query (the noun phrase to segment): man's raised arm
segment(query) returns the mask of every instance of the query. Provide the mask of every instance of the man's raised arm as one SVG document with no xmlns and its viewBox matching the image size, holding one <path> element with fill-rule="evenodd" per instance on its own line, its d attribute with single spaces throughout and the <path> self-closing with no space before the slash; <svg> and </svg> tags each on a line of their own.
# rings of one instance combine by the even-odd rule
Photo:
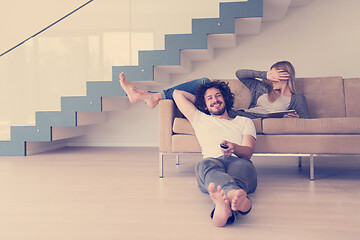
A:
<svg viewBox="0 0 360 240">
<path fill-rule="evenodd" d="M 194 104 L 195 100 L 195 96 L 193 94 L 183 91 L 179 90 L 175 90 L 173 93 L 173 98 L 178 108 L 187 119 L 192 123 L 194 120 L 195 114 L 197 110 L 197 109 Z"/>
</svg>

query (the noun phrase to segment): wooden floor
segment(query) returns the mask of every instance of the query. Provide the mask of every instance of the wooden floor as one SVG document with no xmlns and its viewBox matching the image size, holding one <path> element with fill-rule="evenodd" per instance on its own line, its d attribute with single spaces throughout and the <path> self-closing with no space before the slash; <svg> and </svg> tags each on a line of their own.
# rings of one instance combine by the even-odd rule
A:
<svg viewBox="0 0 360 240">
<path fill-rule="evenodd" d="M 212 226 L 209 216 L 212 204 L 207 194 L 201 193 L 197 187 L 193 169 L 200 156 L 187 156 L 180 159 L 180 166 L 175 166 L 175 158 L 168 156 L 165 160 L 164 179 L 158 179 L 158 150 L 154 148 L 66 148 L 54 152 L 25 157 L 0 157 L 0 240 L 24 240 L 62 240 L 153 239 L 262 239 L 312 239 L 344 239 L 348 240 L 360 239 L 360 157 L 331 157 L 315 159 L 315 173 L 316 181 L 309 181 L 308 159 L 304 159 L 302 169 L 297 168 L 297 158 L 281 157 L 254 157 L 253 161 L 257 169 L 259 182 L 257 191 L 249 196 L 253 202 L 253 210 L 249 215 L 237 219 L 234 225 L 223 228 L 216 228 Z"/>
</svg>

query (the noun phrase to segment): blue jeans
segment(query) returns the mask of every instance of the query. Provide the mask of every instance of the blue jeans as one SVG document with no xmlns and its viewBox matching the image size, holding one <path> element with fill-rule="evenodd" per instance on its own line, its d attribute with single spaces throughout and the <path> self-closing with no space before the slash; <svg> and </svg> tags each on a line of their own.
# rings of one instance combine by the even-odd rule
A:
<svg viewBox="0 0 360 240">
<path fill-rule="evenodd" d="M 197 87 L 203 84 L 210 82 L 210 80 L 209 79 L 204 77 L 204 78 L 197 79 L 187 82 L 181 84 L 168 89 L 164 90 L 160 92 L 162 97 L 162 99 L 172 99 L 173 101 L 173 94 L 174 90 L 180 90 L 188 92 L 195 95 L 195 91 Z"/>
<path fill-rule="evenodd" d="M 216 186 L 220 185 L 226 194 L 231 190 L 236 189 L 242 189 L 248 193 L 254 192 L 257 186 L 257 174 L 255 168 L 253 164 L 250 160 L 233 156 L 226 156 L 224 155 L 217 158 L 206 158 L 198 163 L 195 169 L 197 178 L 198 186 L 202 192 L 208 193 L 208 186 L 212 181 Z"/>
</svg>

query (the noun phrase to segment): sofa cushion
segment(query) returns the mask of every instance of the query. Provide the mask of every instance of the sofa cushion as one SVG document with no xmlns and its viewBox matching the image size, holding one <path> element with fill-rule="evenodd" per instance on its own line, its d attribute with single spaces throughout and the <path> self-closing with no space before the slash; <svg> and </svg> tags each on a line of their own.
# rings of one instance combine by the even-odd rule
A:
<svg viewBox="0 0 360 240">
<path fill-rule="evenodd" d="M 185 118 L 175 118 L 174 121 L 173 128 L 173 132 L 179 134 L 187 134 L 194 135 L 195 133 L 189 121 Z M 256 129 L 257 134 L 258 133 L 262 133 L 262 124 L 260 119 L 252 119 Z"/>
<path fill-rule="evenodd" d="M 298 119 L 292 118 L 274 119 L 271 118 L 263 120 L 263 133 L 266 134 L 360 134 L 360 118 L 330 118 L 308 119 Z"/>
<path fill-rule="evenodd" d="M 195 135 L 191 135 L 175 134 L 176 135 L 172 135 L 172 151 L 175 152 L 201 152 L 201 148 Z"/>
<path fill-rule="evenodd" d="M 254 153 L 287 153 L 285 154 L 293 153 L 295 154 L 300 153 L 323 154 L 329 154 L 333 153 L 338 154 L 360 154 L 360 139 L 359 135 L 340 135 L 334 134 L 336 135 L 258 135 L 255 147 Z"/>
<path fill-rule="evenodd" d="M 343 81 L 342 77 L 320 77 L 318 78 L 297 78 L 295 82 L 296 89 L 297 93 L 302 94 L 306 97 L 307 103 L 308 105 L 310 118 L 316 118 L 339 117 L 345 117 L 345 101 L 343 85 Z"/>
<path fill-rule="evenodd" d="M 360 101 L 360 78 L 353 78 L 351 79 L 344 79 L 345 100 L 346 106 L 346 116 L 349 117 L 360 117 L 360 109 L 359 105 Z"/>
<path fill-rule="evenodd" d="M 175 118 L 174 121 L 173 127 L 173 131 L 174 133 L 183 134 L 187 134 L 194 135 L 195 133 L 189 121 L 185 118 Z"/>
<path fill-rule="evenodd" d="M 263 132 L 262 126 L 262 122 L 261 119 L 252 119 L 252 120 L 254 124 L 256 129 L 256 133 L 258 134 Z"/>
</svg>

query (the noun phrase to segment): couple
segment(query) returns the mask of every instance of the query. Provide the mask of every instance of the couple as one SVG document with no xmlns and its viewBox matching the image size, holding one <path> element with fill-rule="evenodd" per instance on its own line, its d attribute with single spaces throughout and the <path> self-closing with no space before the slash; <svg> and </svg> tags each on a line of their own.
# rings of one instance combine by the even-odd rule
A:
<svg viewBox="0 0 360 240">
<path fill-rule="evenodd" d="M 257 186 L 257 177 L 255 168 L 250 159 L 254 150 L 256 138 L 256 132 L 253 122 L 248 117 L 254 118 L 262 116 L 258 111 L 271 107 L 279 110 L 294 109 L 295 112 L 284 117 L 299 117 L 308 118 L 306 99 L 301 95 L 297 95 L 294 88 L 295 70 L 289 62 L 280 62 L 273 65 L 268 73 L 250 70 L 240 70 L 236 72 L 237 77 L 249 88 L 252 94 L 252 100 L 249 110 L 232 111 L 234 96 L 226 83 L 218 81 L 211 81 L 206 78 L 191 81 L 163 91 L 159 93 L 149 93 L 136 88 L 126 79 L 124 74 L 120 73 L 120 83 L 132 103 L 143 101 L 151 108 L 155 107 L 161 99 L 173 99 L 179 109 L 190 122 L 201 147 L 204 159 L 196 165 L 196 175 L 198 184 L 201 191 L 208 193 L 214 203 L 215 207 L 211 213 L 211 217 L 214 225 L 220 227 L 233 223 L 237 214 L 246 214 L 250 212 L 252 204 L 247 194 L 254 192 Z M 267 82 L 259 81 L 254 78 L 266 78 Z M 229 115 L 235 113 L 235 118 Z"/>
</svg>

